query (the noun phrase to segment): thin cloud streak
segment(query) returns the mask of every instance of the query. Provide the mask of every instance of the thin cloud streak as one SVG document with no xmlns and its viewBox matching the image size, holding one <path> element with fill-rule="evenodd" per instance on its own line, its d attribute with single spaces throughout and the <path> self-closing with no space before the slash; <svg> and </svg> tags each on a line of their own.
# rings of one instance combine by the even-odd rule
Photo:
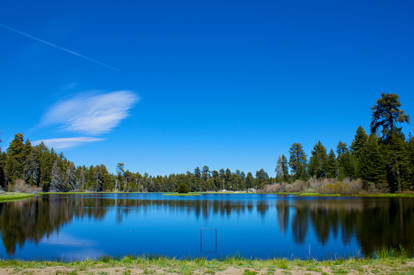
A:
<svg viewBox="0 0 414 275">
<path fill-rule="evenodd" d="M 81 54 L 77 52 L 72 50 L 56 44 L 42 39 L 34 36 L 30 34 L 19 30 L 10 26 L 0 23 L 0 27 L 9 31 L 13 32 L 22 36 L 33 40 L 41 43 L 50 47 L 61 50 L 72 55 L 79 57 L 90 62 L 104 67 L 108 69 L 119 71 L 119 69 L 117 68 L 97 60 L 87 56 Z"/>
<path fill-rule="evenodd" d="M 57 103 L 46 113 L 40 125 L 42 126 L 49 125 L 60 125 L 65 131 L 82 133 L 90 135 L 98 135 L 109 132 L 115 127 L 124 119 L 129 116 L 128 112 L 139 99 L 135 94 L 130 91 L 117 91 L 95 95 L 81 95 L 68 100 Z"/>
<path fill-rule="evenodd" d="M 65 149 L 74 147 L 79 146 L 86 143 L 98 142 L 103 140 L 102 138 L 88 137 L 73 137 L 69 138 L 63 138 L 45 139 L 33 141 L 33 145 L 37 145 L 43 142 L 46 146 L 51 148 L 58 149 Z"/>
</svg>

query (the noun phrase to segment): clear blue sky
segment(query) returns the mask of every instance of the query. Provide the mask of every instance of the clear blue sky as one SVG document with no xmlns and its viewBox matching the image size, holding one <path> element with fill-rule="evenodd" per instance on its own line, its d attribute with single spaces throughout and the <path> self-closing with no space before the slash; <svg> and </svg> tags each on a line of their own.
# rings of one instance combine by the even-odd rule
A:
<svg viewBox="0 0 414 275">
<path fill-rule="evenodd" d="M 89 165 L 103 163 L 113 172 L 117 162 L 124 162 L 129 170 L 159 174 L 186 171 L 205 164 L 213 169 L 226 168 L 254 171 L 263 168 L 272 175 L 278 154 L 287 152 L 292 142 L 301 142 L 308 153 L 319 139 L 329 148 L 335 147 L 339 140 L 350 143 L 358 125 L 369 128 L 370 108 L 383 91 L 400 94 L 404 110 L 414 118 L 414 1 L 157 1 L 0 1 L 0 76 L 2 149 L 9 144 L 15 133 L 21 132 L 32 141 L 47 140 L 77 164 Z M 413 125 L 406 127 L 407 132 L 413 130 Z"/>
</svg>

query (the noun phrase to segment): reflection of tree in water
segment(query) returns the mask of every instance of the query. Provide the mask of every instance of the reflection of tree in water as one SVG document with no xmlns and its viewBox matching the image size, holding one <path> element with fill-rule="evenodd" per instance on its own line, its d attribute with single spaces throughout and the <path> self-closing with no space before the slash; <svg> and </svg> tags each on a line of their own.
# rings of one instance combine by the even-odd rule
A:
<svg viewBox="0 0 414 275">
<path fill-rule="evenodd" d="M 293 242 L 300 243 L 305 241 L 309 227 L 313 227 L 319 242 L 325 244 L 331 235 L 337 238 L 340 231 L 342 242 L 349 243 L 355 235 L 365 256 L 370 256 L 381 248 L 399 248 L 400 244 L 406 251 L 412 251 L 414 244 L 414 212 L 414 199 L 371 199 L 367 198 L 339 199 L 279 199 L 275 201 L 269 200 L 220 200 L 180 199 L 130 199 L 126 197 L 106 198 L 89 194 L 88 196 L 50 196 L 9 203 L 0 203 L 0 231 L 7 253 L 14 254 L 17 245 L 23 246 L 26 240 L 30 240 L 36 243 L 45 237 L 60 229 L 64 224 L 69 222 L 75 217 L 82 218 L 86 217 L 101 220 L 111 208 L 115 211 L 117 221 L 121 223 L 123 217 L 134 211 L 141 211 L 145 213 L 149 211 L 162 209 L 172 212 L 185 212 L 199 218 L 207 219 L 212 216 L 230 217 L 230 215 L 256 211 L 262 218 L 273 204 L 277 212 L 277 219 L 281 232 L 286 232 L 289 226 L 290 208 L 294 209 L 291 222 Z"/>
<path fill-rule="evenodd" d="M 252 210 L 254 206 L 251 201 L 211 200 L 177 200 L 169 199 L 141 200 L 124 198 L 102 198 L 92 194 L 87 196 L 73 196 L 53 195 L 21 201 L 6 203 L 0 203 L 0 230 L 4 245 L 8 254 L 14 254 L 16 249 L 16 245 L 23 246 L 26 240 L 28 240 L 38 243 L 42 238 L 47 237 L 54 232 L 58 232 L 64 224 L 69 222 L 75 217 L 81 218 L 85 217 L 102 220 L 110 208 L 114 208 L 117 222 L 122 222 L 123 216 L 128 215 L 132 211 L 144 211 L 164 209 L 169 211 L 186 212 L 189 214 L 193 213 L 196 218 L 202 217 L 207 220 L 210 215 L 230 216 L 232 214 L 237 214 Z M 256 209 L 262 216 L 267 210 L 268 206 L 259 201 L 256 205 Z"/>
<path fill-rule="evenodd" d="M 276 203 L 276 207 L 278 214 L 279 225 L 282 232 L 286 230 L 289 217 L 287 213 L 289 206 L 295 208 L 295 213 L 292 220 L 292 228 L 293 240 L 297 243 L 304 243 L 309 225 L 310 220 L 319 242 L 325 244 L 331 235 L 336 238 L 340 230 L 342 240 L 345 244 L 350 242 L 354 234 L 361 247 L 363 253 L 367 256 L 371 256 L 377 251 L 384 248 L 391 248 L 398 249 L 402 247 L 407 251 L 412 252 L 414 244 L 414 236 L 412 233 L 414 229 L 414 200 L 410 199 L 383 199 L 356 198 L 352 199 L 338 199 L 292 200 L 290 204 L 281 200 Z"/>
<path fill-rule="evenodd" d="M 289 201 L 288 201 L 284 199 L 281 199 L 276 202 L 277 215 L 278 217 L 278 222 L 280 229 L 281 232 L 283 233 L 287 231 L 289 220 Z"/>
</svg>

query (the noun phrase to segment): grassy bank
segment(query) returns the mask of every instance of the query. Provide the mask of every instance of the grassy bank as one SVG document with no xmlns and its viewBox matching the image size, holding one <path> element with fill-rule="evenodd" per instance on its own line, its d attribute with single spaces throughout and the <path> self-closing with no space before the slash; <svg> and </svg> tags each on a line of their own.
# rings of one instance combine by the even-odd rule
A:
<svg viewBox="0 0 414 275">
<path fill-rule="evenodd" d="M 399 198 L 414 198 L 414 194 L 412 193 L 379 193 L 371 194 L 367 193 L 359 194 L 333 194 L 315 193 L 311 193 L 289 192 L 277 192 L 275 193 L 260 193 L 263 194 L 286 195 L 289 195 L 301 197 L 375 197 L 382 198 L 380 197 Z"/>
<path fill-rule="evenodd" d="M 412 274 L 414 271 L 414 259 L 403 257 L 387 257 L 375 259 L 342 259 L 322 261 L 308 260 L 291 260 L 283 259 L 261 260 L 252 260 L 236 258 L 230 258 L 223 260 L 207 260 L 202 258 L 189 260 L 181 260 L 162 258 L 125 257 L 121 259 L 103 258 L 99 260 L 87 260 L 68 263 L 60 262 L 36 261 L 22 261 L 10 260 L 0 261 L 0 273 L 13 274 L 82 274 L 246 274 L 349 274 Z"/>
<path fill-rule="evenodd" d="M 34 196 L 34 194 L 25 193 L 9 192 L 5 192 L 7 193 L 0 194 L 0 202 L 14 201 L 24 199 L 29 198 Z"/>
</svg>

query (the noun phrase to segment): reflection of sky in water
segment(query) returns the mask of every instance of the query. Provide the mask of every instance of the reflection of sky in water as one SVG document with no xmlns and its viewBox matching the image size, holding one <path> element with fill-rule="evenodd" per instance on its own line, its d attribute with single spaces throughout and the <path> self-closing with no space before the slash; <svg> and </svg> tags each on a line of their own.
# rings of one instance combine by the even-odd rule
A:
<svg viewBox="0 0 414 275">
<path fill-rule="evenodd" d="M 45 234 L 37 243 L 27 238 L 21 246 L 17 243 L 15 253 L 6 253 L 4 245 L 0 247 L 0 256 L 27 259 L 33 258 L 42 259 L 56 258 L 70 260 L 99 257 L 105 255 L 117 256 L 150 254 L 181 258 L 202 256 L 212 258 L 239 255 L 245 257 L 270 258 L 274 257 L 301 258 L 332 258 L 346 256 L 361 256 L 361 248 L 355 232 L 363 233 L 356 222 L 365 222 L 364 213 L 371 207 L 375 211 L 384 202 L 374 201 L 374 206 L 370 206 L 372 200 L 351 199 L 320 199 L 304 198 L 296 199 L 276 196 L 244 195 L 209 195 L 181 198 L 163 196 L 159 194 L 147 194 L 119 195 L 103 194 L 105 200 L 99 199 L 96 195 L 76 196 L 53 197 L 48 207 L 52 209 L 49 215 L 38 212 L 42 219 L 61 219 L 62 223 L 49 234 Z M 217 228 L 217 251 L 215 251 L 215 236 L 209 235 L 203 236 L 206 250 L 200 251 L 200 228 Z M 136 199 L 148 199 L 137 203 Z M 64 220 L 60 215 L 66 215 Z"/>
</svg>

